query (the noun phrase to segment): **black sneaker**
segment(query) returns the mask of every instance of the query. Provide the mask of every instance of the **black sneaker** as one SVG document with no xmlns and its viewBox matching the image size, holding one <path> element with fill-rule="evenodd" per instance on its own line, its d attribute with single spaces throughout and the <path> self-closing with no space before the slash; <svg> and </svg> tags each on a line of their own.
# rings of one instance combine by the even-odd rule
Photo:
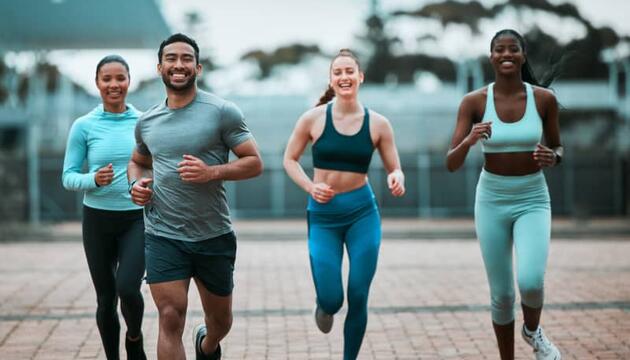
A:
<svg viewBox="0 0 630 360">
<path fill-rule="evenodd" d="M 196 354 L 196 360 L 221 360 L 221 347 L 219 343 L 217 348 L 212 354 L 208 355 L 204 354 L 201 346 L 203 339 L 207 333 L 207 329 L 205 324 L 200 324 L 195 327 L 193 331 L 193 341 Z"/>
<path fill-rule="evenodd" d="M 143 338 L 141 333 L 137 340 L 132 341 L 125 335 L 125 347 L 127 355 L 127 360 L 146 360 L 147 358 L 143 348 Z"/>
</svg>

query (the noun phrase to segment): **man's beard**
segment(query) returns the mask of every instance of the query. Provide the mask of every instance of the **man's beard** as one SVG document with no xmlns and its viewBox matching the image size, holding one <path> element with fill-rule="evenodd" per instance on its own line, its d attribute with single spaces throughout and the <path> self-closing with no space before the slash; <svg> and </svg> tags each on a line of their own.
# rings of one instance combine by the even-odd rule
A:
<svg viewBox="0 0 630 360">
<path fill-rule="evenodd" d="M 174 85 L 170 82 L 168 74 L 163 74 L 162 77 L 163 82 L 165 86 L 172 90 L 179 91 L 183 91 L 188 90 L 193 87 L 196 81 L 196 75 L 197 74 L 193 73 L 186 83 L 182 85 Z"/>
</svg>

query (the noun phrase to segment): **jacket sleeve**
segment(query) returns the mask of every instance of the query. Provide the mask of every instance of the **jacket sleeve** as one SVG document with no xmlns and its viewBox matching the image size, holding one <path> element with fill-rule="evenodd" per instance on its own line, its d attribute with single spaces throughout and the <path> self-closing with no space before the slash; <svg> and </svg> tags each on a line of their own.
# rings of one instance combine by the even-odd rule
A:
<svg viewBox="0 0 630 360">
<path fill-rule="evenodd" d="M 87 159 L 88 148 L 87 141 L 88 127 L 86 122 L 79 119 L 72 126 L 68 137 L 64 160 L 62 179 L 63 187 L 68 190 L 76 191 L 93 189 L 97 187 L 95 180 L 95 172 L 81 173 L 83 162 Z"/>
</svg>

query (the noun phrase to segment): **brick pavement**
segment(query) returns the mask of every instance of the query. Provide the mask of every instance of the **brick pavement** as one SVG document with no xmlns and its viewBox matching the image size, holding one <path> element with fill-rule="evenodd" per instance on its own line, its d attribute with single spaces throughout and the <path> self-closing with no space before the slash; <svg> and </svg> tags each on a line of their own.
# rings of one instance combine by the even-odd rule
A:
<svg viewBox="0 0 630 360">
<path fill-rule="evenodd" d="M 385 239 L 382 246 L 378 269 L 371 293 L 369 323 L 360 359 L 498 359 L 488 311 L 488 290 L 477 244 L 468 240 L 414 241 Z M 80 242 L 10 242 L 0 244 L 0 359 L 104 359 L 94 318 L 95 298 Z M 338 315 L 332 332 L 326 336 L 317 331 L 311 317 L 314 295 L 310 277 L 306 245 L 304 241 L 239 241 L 234 299 L 234 322 L 232 330 L 223 344 L 225 359 L 342 359 L 342 321 L 345 309 Z M 546 308 L 542 315 L 545 330 L 563 352 L 563 359 L 630 359 L 630 236 L 609 239 L 553 240 L 546 280 Z M 144 330 L 148 358 L 154 358 L 157 335 L 157 314 L 147 286 L 143 285 L 146 304 Z M 191 286 L 189 311 L 184 338 L 188 356 L 192 359 L 191 330 L 202 318 L 201 306 Z M 518 337 L 516 343 L 517 359 L 533 359 L 531 352 Z"/>
</svg>

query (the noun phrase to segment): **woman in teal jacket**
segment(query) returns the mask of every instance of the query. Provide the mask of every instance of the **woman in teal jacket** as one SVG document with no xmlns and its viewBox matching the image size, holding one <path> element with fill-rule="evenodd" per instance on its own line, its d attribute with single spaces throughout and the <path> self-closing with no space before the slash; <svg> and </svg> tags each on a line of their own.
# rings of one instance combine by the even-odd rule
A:
<svg viewBox="0 0 630 360">
<path fill-rule="evenodd" d="M 142 208 L 132 203 L 128 191 L 126 168 L 135 144 L 134 131 L 140 112 L 125 102 L 130 79 L 128 63 L 121 57 L 114 54 L 100 60 L 96 69 L 96 81 L 103 103 L 74 122 L 69 134 L 65 156 L 62 179 L 64 188 L 75 191 L 84 191 L 83 208 L 83 243 L 88 265 L 97 296 L 96 319 L 107 359 L 119 360 L 119 339 L 120 327 L 117 311 L 118 297 L 121 302 L 121 310 L 127 326 L 126 349 L 128 359 L 146 359 L 143 347 L 141 327 L 144 308 L 144 303 L 140 287 L 145 268 L 144 263 L 144 228 Z M 87 160 L 88 172 L 82 173 L 82 167 Z"/>
</svg>

